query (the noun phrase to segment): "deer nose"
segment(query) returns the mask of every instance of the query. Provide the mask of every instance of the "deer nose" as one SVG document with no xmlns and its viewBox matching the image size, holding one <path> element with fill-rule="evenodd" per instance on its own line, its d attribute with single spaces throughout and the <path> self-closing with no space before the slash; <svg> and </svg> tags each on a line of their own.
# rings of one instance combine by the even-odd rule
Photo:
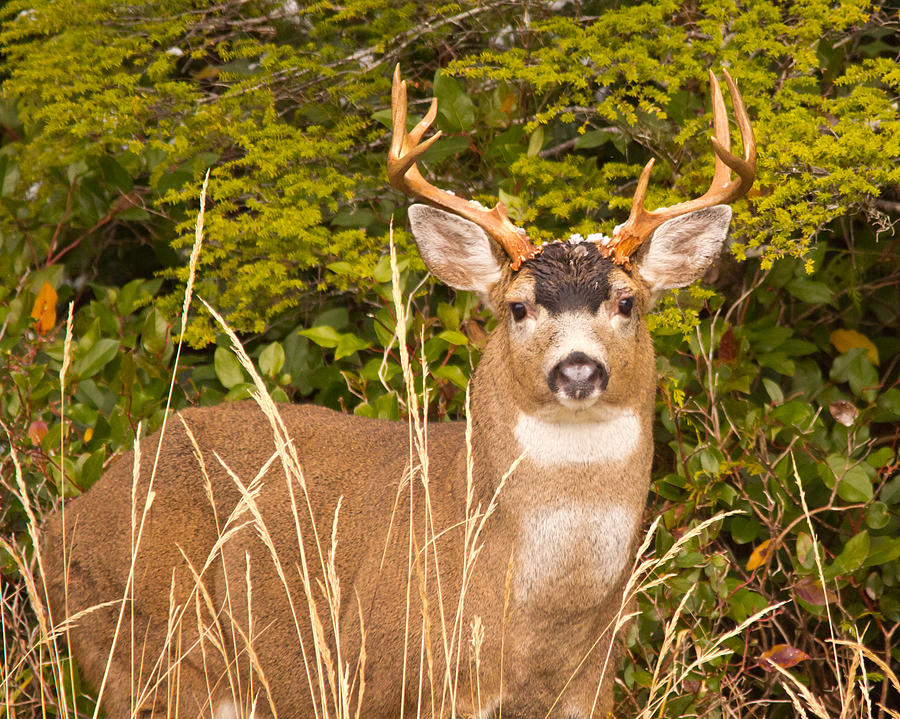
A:
<svg viewBox="0 0 900 719">
<path fill-rule="evenodd" d="M 562 392 L 567 396 L 573 399 L 585 399 L 597 391 L 605 391 L 609 381 L 609 373 L 605 366 L 599 361 L 594 359 L 582 352 L 573 352 L 557 364 L 551 371 L 548 377 L 548 385 L 554 393 Z"/>
</svg>

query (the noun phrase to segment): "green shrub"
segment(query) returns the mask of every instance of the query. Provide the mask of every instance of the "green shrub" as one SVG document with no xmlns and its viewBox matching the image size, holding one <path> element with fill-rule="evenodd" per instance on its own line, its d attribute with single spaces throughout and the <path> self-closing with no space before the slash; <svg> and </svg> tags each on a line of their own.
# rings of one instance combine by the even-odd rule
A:
<svg viewBox="0 0 900 719">
<path fill-rule="evenodd" d="M 7 73 L 4 111 L 17 131 L 0 156 L 5 211 L 0 218 L 5 235 L 26 235 L 39 259 L 80 247 L 82 267 L 99 254 L 121 272 L 136 244 L 172 277 L 184 279 L 185 265 L 164 247 L 169 238 L 177 250 L 191 244 L 195 187 L 208 167 L 213 167 L 208 249 L 201 261 L 200 291 L 224 311 L 235 329 L 257 332 L 319 290 L 365 288 L 385 244 L 386 229 L 399 198 L 383 189 L 390 70 L 400 60 L 414 84 L 414 113 L 432 90 L 441 102 L 437 126 L 448 135 L 426 157 L 430 174 L 446 186 L 485 199 L 500 195 L 516 218 L 540 237 L 610 228 L 623 218 L 639 168 L 650 156 L 658 158 L 649 202 L 665 204 L 695 194 L 707 178 L 712 151 L 703 133 L 709 118 L 706 70 L 728 67 L 741 83 L 761 147 L 758 193 L 737 207 L 734 253 L 762 252 L 766 264 L 783 255 L 803 257 L 824 227 L 838 217 L 861 214 L 876 224 L 886 222 L 880 196 L 900 181 L 898 117 L 894 105 L 899 83 L 890 43 L 893 18 L 869 2 L 645 3 L 614 9 L 599 5 L 434 4 L 355 0 L 341 5 L 237 2 L 208 7 L 183 0 L 133 7 L 106 0 L 72 3 L 14 1 L 0 9 Z M 195 344 L 213 340 L 211 325 L 198 323 L 190 337 Z M 175 290 L 164 307 L 173 315 L 179 299 Z"/>
</svg>

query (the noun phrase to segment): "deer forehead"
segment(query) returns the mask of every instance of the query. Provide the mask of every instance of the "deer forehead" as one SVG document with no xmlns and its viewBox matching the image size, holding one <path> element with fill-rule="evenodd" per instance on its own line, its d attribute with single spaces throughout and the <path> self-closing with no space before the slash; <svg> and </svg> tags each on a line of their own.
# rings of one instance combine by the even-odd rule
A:
<svg viewBox="0 0 900 719">
<path fill-rule="evenodd" d="M 583 311 L 593 314 L 612 296 L 623 291 L 637 291 L 637 284 L 631 276 L 609 259 L 602 256 L 594 243 L 555 242 L 545 245 L 541 254 L 525 263 L 519 277 L 511 283 L 510 289 L 520 293 L 526 288 L 534 302 L 543 307 L 552 315 L 558 315 L 564 312 Z"/>
</svg>

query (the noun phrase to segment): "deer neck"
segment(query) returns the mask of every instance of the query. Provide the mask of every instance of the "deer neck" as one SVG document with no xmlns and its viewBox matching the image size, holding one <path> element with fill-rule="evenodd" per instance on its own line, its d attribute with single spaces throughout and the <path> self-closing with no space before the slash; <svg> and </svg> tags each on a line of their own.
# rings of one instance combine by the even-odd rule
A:
<svg viewBox="0 0 900 719">
<path fill-rule="evenodd" d="M 543 411 L 518 400 L 521 395 L 507 366 L 502 346 L 488 347 L 472 382 L 473 449 L 476 478 L 489 500 L 504 476 L 508 476 L 498 496 L 497 515 L 491 519 L 492 530 L 509 542 L 516 557 L 516 596 L 525 602 L 546 594 L 548 584 L 558 581 L 577 589 L 586 602 L 595 602 L 621 574 L 630 559 L 628 550 L 639 528 L 649 486 L 652 451 L 653 381 L 647 391 L 636 390 L 629 405 L 611 406 L 584 418 L 564 412 Z M 518 460 L 514 472 L 508 470 Z"/>
</svg>

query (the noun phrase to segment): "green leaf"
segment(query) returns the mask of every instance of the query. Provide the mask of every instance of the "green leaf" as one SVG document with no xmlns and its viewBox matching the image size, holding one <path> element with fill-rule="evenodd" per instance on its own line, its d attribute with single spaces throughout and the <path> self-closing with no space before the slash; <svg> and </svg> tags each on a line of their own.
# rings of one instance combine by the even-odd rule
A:
<svg viewBox="0 0 900 719">
<path fill-rule="evenodd" d="M 242 366 L 231 350 L 225 347 L 217 347 L 214 354 L 214 363 L 216 375 L 222 385 L 230 390 L 239 384 L 244 382 L 244 375 Z"/>
<path fill-rule="evenodd" d="M 254 383 L 244 382 L 239 382 L 231 387 L 223 400 L 229 402 L 240 401 L 252 398 L 255 387 Z"/>
<path fill-rule="evenodd" d="M 270 377 L 275 377 L 281 370 L 284 364 L 285 358 L 285 353 L 281 344 L 276 341 L 266 346 L 261 353 L 259 359 L 259 368 L 262 373 Z"/>
<path fill-rule="evenodd" d="M 530 136 L 527 151 L 528 156 L 537 156 L 544 145 L 544 126 L 539 126 Z"/>
<path fill-rule="evenodd" d="M 369 226 L 376 218 L 375 214 L 370 210 L 362 208 L 344 208 L 331 218 L 332 224 L 339 227 L 353 227 L 364 228 Z M 331 264 L 328 269 L 332 269 Z"/>
<path fill-rule="evenodd" d="M 369 342 L 352 333 L 346 333 L 341 335 L 336 346 L 335 359 L 340 359 L 347 357 L 360 350 L 365 349 L 371 346 Z"/>
<path fill-rule="evenodd" d="M 803 532 L 798 534 L 796 542 L 796 556 L 801 566 L 806 569 L 811 569 L 815 564 L 815 559 L 814 544 L 810 535 Z"/>
<path fill-rule="evenodd" d="M 873 488 L 871 480 L 862 465 L 857 465 L 849 468 L 840 481 L 837 492 L 840 497 L 845 501 L 849 503 L 856 503 L 867 502 L 871 500 L 873 496 Z"/>
<path fill-rule="evenodd" d="M 524 197 L 506 192 L 502 187 L 498 189 L 498 199 L 503 203 L 506 208 L 508 216 L 515 222 L 523 222 L 527 215 L 527 206 Z"/>
<path fill-rule="evenodd" d="M 784 400 L 783 392 L 777 383 L 767 378 L 763 378 L 762 381 L 765 388 L 773 404 L 781 404 Z"/>
<path fill-rule="evenodd" d="M 448 330 L 458 330 L 460 325 L 460 314 L 458 309 L 453 305 L 444 302 L 440 302 L 437 307 L 436 313 L 443 327 Z"/>
<path fill-rule="evenodd" d="M 377 398 L 375 402 L 376 416 L 383 419 L 396 420 L 399 418 L 399 406 L 397 394 L 392 393 L 386 393 Z"/>
<path fill-rule="evenodd" d="M 391 108 L 386 108 L 381 110 L 376 111 L 371 114 L 372 119 L 391 131 L 393 127 L 393 114 Z"/>
<path fill-rule="evenodd" d="M 462 154 L 468 152 L 471 146 L 470 140 L 463 136 L 450 136 L 443 137 L 426 151 L 422 157 L 423 163 L 437 163 L 447 158 Z"/>
<path fill-rule="evenodd" d="M 801 430 L 807 430 L 814 413 L 813 407 L 807 402 L 796 400 L 792 400 L 775 408 L 771 414 L 774 419 Z"/>
<path fill-rule="evenodd" d="M 86 491 L 99 479 L 103 472 L 103 466 L 106 456 L 106 452 L 103 448 L 83 456 L 78 461 L 81 471 L 80 483 L 81 489 Z"/>
<path fill-rule="evenodd" d="M 463 346 L 468 344 L 468 338 L 461 332 L 454 330 L 445 330 L 437 335 L 438 338 L 447 342 L 450 344 Z"/>
<path fill-rule="evenodd" d="M 871 504 L 866 510 L 866 523 L 869 528 L 877 530 L 886 527 L 890 520 L 891 516 L 889 508 L 884 502 L 876 501 Z"/>
<path fill-rule="evenodd" d="M 604 130 L 597 130 L 587 132 L 577 138 L 574 147 L 577 150 L 583 150 L 598 147 L 609 142 L 612 137 L 610 133 Z"/>
<path fill-rule="evenodd" d="M 299 334 L 308 338 L 318 345 L 327 348 L 333 348 L 337 347 L 342 335 L 331 326 L 323 325 L 299 331 Z"/>
<path fill-rule="evenodd" d="M 788 291 L 795 297 L 806 303 L 813 304 L 825 304 L 829 303 L 833 300 L 834 294 L 827 284 L 802 277 L 796 277 L 787 284 Z"/>
<path fill-rule="evenodd" d="M 337 261 L 327 265 L 328 270 L 340 275 L 352 275 L 355 271 L 354 267 L 351 263 L 344 261 Z"/>
<path fill-rule="evenodd" d="M 819 349 L 814 343 L 799 339 L 791 338 L 786 340 L 779 346 L 779 350 L 787 356 L 796 357 L 808 355 L 815 352 Z"/>
<path fill-rule="evenodd" d="M 133 187 L 133 180 L 131 176 L 113 157 L 104 155 L 98 158 L 98 162 L 105 179 L 116 188 L 126 193 L 131 191 Z"/>
<path fill-rule="evenodd" d="M 877 404 L 879 411 L 879 421 L 891 421 L 900 419 L 900 388 L 895 387 L 884 392 L 878 397 Z"/>
<path fill-rule="evenodd" d="M 836 358 L 832 364 L 829 376 L 834 382 L 848 382 L 854 395 L 864 398 L 869 401 L 874 401 L 877 395 L 878 374 L 876 369 L 868 358 L 866 348 L 858 347 L 852 349 Z"/>
<path fill-rule="evenodd" d="M 900 557 L 900 537 L 882 536 L 871 537 L 868 555 L 864 563 L 865 567 L 889 564 L 896 562 Z"/>
<path fill-rule="evenodd" d="M 164 316 L 157 308 L 153 307 L 148 313 L 145 319 L 141 332 L 141 342 L 143 347 L 148 353 L 155 354 L 160 354 L 165 350 L 169 336 L 169 327 Z"/>
<path fill-rule="evenodd" d="M 781 351 L 766 353 L 758 355 L 757 360 L 761 366 L 770 368 L 782 375 L 789 376 L 793 375 L 796 369 L 796 365 L 792 360 L 788 359 L 785 353 Z"/>
<path fill-rule="evenodd" d="M 865 464 L 856 464 L 845 470 L 847 462 L 845 456 L 833 454 L 827 457 L 825 465 L 818 465 L 818 471 L 829 488 L 833 487 L 836 479 L 840 480 L 837 489 L 837 493 L 840 498 L 849 503 L 861 503 L 870 501 L 873 497 L 873 486 Z"/>
<path fill-rule="evenodd" d="M 894 452 L 892 448 L 888 447 L 882 447 L 869 454 L 866 458 L 866 462 L 872 467 L 878 469 L 883 467 L 890 463 L 894 460 Z"/>
<path fill-rule="evenodd" d="M 885 484 L 880 493 L 881 500 L 889 504 L 900 504 L 900 475 L 898 475 Z"/>
<path fill-rule="evenodd" d="M 194 178 L 193 173 L 185 171 L 179 170 L 168 174 L 163 175 L 157 183 L 156 188 L 160 195 L 164 195 L 169 192 L 175 190 L 179 190 L 193 182 Z"/>
<path fill-rule="evenodd" d="M 755 518 L 742 516 L 734 516 L 729 519 L 729 530 L 734 540 L 740 544 L 744 544 L 752 542 L 759 536 L 761 529 L 759 522 Z"/>
<path fill-rule="evenodd" d="M 82 380 L 91 377 L 113 360 L 119 349 L 120 341 L 109 338 L 101 338 L 96 341 L 83 357 L 75 362 L 72 371 L 75 377 Z"/>
<path fill-rule="evenodd" d="M 377 283 L 387 283 L 391 281 L 392 276 L 389 256 L 386 255 L 380 258 L 373 271 L 373 276 Z"/>
<path fill-rule="evenodd" d="M 867 530 L 863 530 L 848 540 L 843 549 L 830 566 L 825 569 L 824 574 L 827 581 L 840 576 L 851 574 L 862 566 L 868 556 L 870 544 L 870 538 Z"/>
<path fill-rule="evenodd" d="M 448 380 L 461 389 L 465 389 L 468 383 L 468 379 L 459 366 L 447 364 L 433 369 L 431 373 L 436 378 Z"/>
<path fill-rule="evenodd" d="M 441 129 L 451 132 L 465 132 L 474 126 L 475 118 L 474 105 L 471 99 L 465 93 L 460 83 L 455 79 L 442 70 L 437 70 L 434 79 L 434 96 L 438 101 L 438 121 Z"/>
<path fill-rule="evenodd" d="M 739 588 L 732 596 L 728 606 L 728 614 L 734 621 L 739 623 L 768 606 L 768 602 L 762 595 L 745 588 Z"/>
</svg>

